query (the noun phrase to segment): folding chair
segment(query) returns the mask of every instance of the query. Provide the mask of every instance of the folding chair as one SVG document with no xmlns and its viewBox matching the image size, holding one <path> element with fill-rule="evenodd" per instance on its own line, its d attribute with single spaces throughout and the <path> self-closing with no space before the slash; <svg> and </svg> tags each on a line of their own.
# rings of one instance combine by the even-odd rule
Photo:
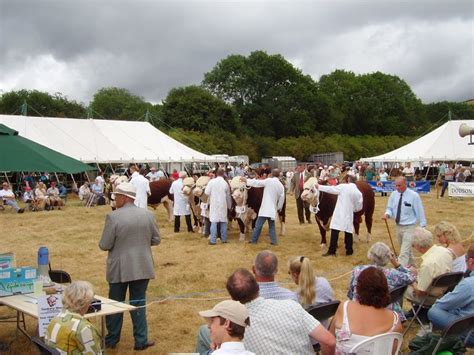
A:
<svg viewBox="0 0 474 355">
<path fill-rule="evenodd" d="M 431 290 L 437 287 L 448 289 L 458 284 L 460 280 L 462 280 L 464 273 L 462 272 L 452 272 L 450 273 L 446 273 L 439 276 L 434 279 L 428 289 L 426 294 L 423 298 L 419 303 L 412 301 L 412 310 L 414 315 L 404 332 L 403 335 L 407 333 L 416 318 L 422 329 L 424 329 L 423 324 L 418 315 L 421 309 L 423 308 Z M 418 306 L 416 311 L 414 305 Z"/>
<path fill-rule="evenodd" d="M 392 354 L 395 342 L 396 340 L 396 350 L 393 354 L 398 354 L 400 350 L 402 344 L 403 338 L 402 334 L 394 332 L 390 332 L 388 333 L 380 334 L 369 338 L 355 345 L 349 352 L 351 354 Z"/>
<path fill-rule="evenodd" d="M 468 315 L 452 322 L 446 327 L 441 336 L 432 354 L 432 355 L 436 355 L 437 352 L 444 339 L 449 336 L 458 336 L 463 334 L 467 332 L 466 338 L 465 339 L 464 344 L 467 344 L 470 336 L 474 330 L 474 315 Z"/>
<path fill-rule="evenodd" d="M 401 286 L 397 287 L 390 291 L 390 297 L 391 301 L 390 302 L 391 304 L 399 302 L 403 297 L 404 294 L 408 287 L 408 285 L 403 285 L 405 286 Z"/>
<path fill-rule="evenodd" d="M 337 310 L 340 303 L 340 301 L 332 301 L 332 302 L 320 304 L 313 306 L 309 307 L 306 311 L 316 319 L 321 322 L 333 317 Z M 320 344 L 313 344 L 313 349 L 316 353 L 320 353 Z"/>
<path fill-rule="evenodd" d="M 60 355 L 59 351 L 46 345 L 44 341 L 40 338 L 35 336 L 30 337 L 30 338 L 34 345 L 36 345 L 36 346 L 39 351 L 40 355 Z"/>
</svg>

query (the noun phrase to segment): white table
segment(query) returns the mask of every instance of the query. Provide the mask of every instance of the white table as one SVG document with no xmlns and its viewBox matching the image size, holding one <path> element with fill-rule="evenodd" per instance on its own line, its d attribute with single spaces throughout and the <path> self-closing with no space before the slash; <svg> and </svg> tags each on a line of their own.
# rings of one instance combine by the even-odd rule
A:
<svg viewBox="0 0 474 355">
<path fill-rule="evenodd" d="M 20 320 L 25 314 L 38 319 L 38 312 L 37 297 L 32 294 L 23 294 L 21 295 L 16 295 L 4 297 L 0 297 L 0 303 L 17 311 L 17 329 L 29 338 L 30 336 L 26 330 L 26 326 L 23 322 L 24 328 L 20 326 L 21 321 Z M 84 318 L 101 317 L 101 333 L 103 345 L 103 349 L 105 349 L 105 316 L 134 310 L 136 307 L 128 304 L 116 301 L 103 297 L 95 295 L 94 297 L 102 302 L 100 311 L 93 313 L 85 313 Z"/>
</svg>

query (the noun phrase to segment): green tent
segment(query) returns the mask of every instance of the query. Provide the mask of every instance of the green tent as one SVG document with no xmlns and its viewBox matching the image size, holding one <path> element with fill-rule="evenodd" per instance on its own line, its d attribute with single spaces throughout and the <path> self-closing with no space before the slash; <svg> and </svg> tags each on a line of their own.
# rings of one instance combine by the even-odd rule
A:
<svg viewBox="0 0 474 355">
<path fill-rule="evenodd" d="M 92 170 L 96 170 L 96 168 L 41 145 L 18 135 L 18 132 L 0 123 L 0 171 L 17 172 L 26 172 L 30 171 L 41 172 L 45 171 L 48 172 L 77 173 Z"/>
</svg>

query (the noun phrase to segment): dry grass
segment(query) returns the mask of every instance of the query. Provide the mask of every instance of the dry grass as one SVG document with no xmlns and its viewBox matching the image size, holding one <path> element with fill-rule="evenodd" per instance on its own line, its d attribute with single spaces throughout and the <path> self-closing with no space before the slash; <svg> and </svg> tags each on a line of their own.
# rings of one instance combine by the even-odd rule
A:
<svg viewBox="0 0 474 355">
<path fill-rule="evenodd" d="M 171 299 L 150 305 L 147 312 L 150 339 L 157 342 L 156 346 L 149 349 L 147 353 L 190 352 L 194 350 L 197 329 L 203 322 L 196 312 L 212 306 L 218 301 L 212 298 L 227 297 L 224 287 L 226 277 L 237 267 L 251 267 L 253 257 L 260 251 L 270 247 L 265 228 L 259 243 L 255 246 L 238 242 L 237 228 L 229 232 L 230 244 L 213 246 L 207 246 L 207 240 L 196 234 L 183 233 L 173 234 L 172 224 L 166 221 L 164 208 L 160 207 L 155 213 L 159 224 L 162 237 L 161 245 L 153 248 L 156 266 L 157 278 L 150 283 L 147 295 L 150 302 L 178 295 L 188 297 L 184 299 Z M 58 211 L 15 214 L 12 210 L 0 211 L 0 222 L 2 227 L 0 252 L 15 252 L 17 265 L 36 265 L 36 252 L 40 246 L 48 246 L 53 268 L 67 270 L 74 280 L 88 280 L 94 285 L 97 294 L 107 295 L 108 289 L 105 279 L 105 267 L 106 253 L 101 251 L 98 246 L 106 214 L 110 212 L 109 207 L 103 206 L 87 209 L 81 206 L 77 200 L 70 199 L 65 210 Z M 344 300 L 350 271 L 354 265 L 366 263 L 366 255 L 369 245 L 364 242 L 355 243 L 353 257 L 322 258 L 319 246 L 320 238 L 315 225 L 298 225 L 294 198 L 288 195 L 287 220 L 287 235 L 279 239 L 279 246 L 270 248 L 278 255 L 280 262 L 278 280 L 290 288 L 294 288 L 287 275 L 286 263 L 290 256 L 305 255 L 311 259 L 318 274 L 327 277 L 333 286 L 337 299 Z M 433 193 L 422 197 L 430 227 L 442 220 L 454 223 L 459 229 L 467 245 L 472 242 L 474 231 L 472 215 L 474 200 L 437 199 Z M 0 340 L 12 342 L 12 353 L 35 353 L 33 348 L 22 335 L 15 336 L 15 326 L 11 323 L 0 327 Z M 388 235 L 384 224 L 380 219 L 388 198 L 377 196 L 373 240 L 389 243 Z M 126 315 L 120 345 L 110 354 L 133 353 L 133 340 L 130 317 Z M 36 327 L 36 320 L 26 317 L 30 332 Z M 192 294 L 215 290 L 219 291 L 198 295 Z M 365 238 L 366 231 L 364 225 L 360 231 Z M 4 316 L 9 311 L 1 309 L 0 316 Z M 394 227 L 391 221 L 392 235 L 394 235 Z"/>
</svg>

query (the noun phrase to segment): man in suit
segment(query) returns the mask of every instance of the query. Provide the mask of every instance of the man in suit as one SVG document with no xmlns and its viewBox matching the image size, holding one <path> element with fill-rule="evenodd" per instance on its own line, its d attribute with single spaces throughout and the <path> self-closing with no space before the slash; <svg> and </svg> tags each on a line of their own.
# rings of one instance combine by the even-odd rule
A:
<svg viewBox="0 0 474 355">
<path fill-rule="evenodd" d="M 145 305 L 146 291 L 149 280 L 155 278 L 154 265 L 151 246 L 160 244 L 159 231 L 153 214 L 147 210 L 133 205 L 136 197 L 136 189 L 131 183 L 125 182 L 117 187 L 115 191 L 116 210 L 107 215 L 102 237 L 99 244 L 100 249 L 108 252 L 106 278 L 109 285 L 109 298 L 121 302 L 125 301 L 127 289 L 129 287 L 129 294 L 130 304 L 139 307 Z M 134 350 L 143 350 L 155 344 L 148 340 L 147 327 L 145 308 L 140 308 L 131 312 L 135 342 Z M 106 348 L 115 348 L 120 339 L 123 317 L 123 313 L 106 316 L 106 324 L 108 332 L 106 339 Z"/>
<path fill-rule="evenodd" d="M 290 188 L 290 192 L 295 196 L 296 200 L 297 212 L 300 225 L 304 223 L 304 216 L 306 217 L 307 223 L 311 223 L 310 216 L 309 204 L 305 203 L 301 198 L 301 195 L 304 189 L 304 183 L 311 177 L 310 173 L 306 171 L 304 163 L 298 164 L 297 169 L 293 176 L 291 180 Z M 305 211 L 303 216 L 303 209 Z"/>
</svg>

